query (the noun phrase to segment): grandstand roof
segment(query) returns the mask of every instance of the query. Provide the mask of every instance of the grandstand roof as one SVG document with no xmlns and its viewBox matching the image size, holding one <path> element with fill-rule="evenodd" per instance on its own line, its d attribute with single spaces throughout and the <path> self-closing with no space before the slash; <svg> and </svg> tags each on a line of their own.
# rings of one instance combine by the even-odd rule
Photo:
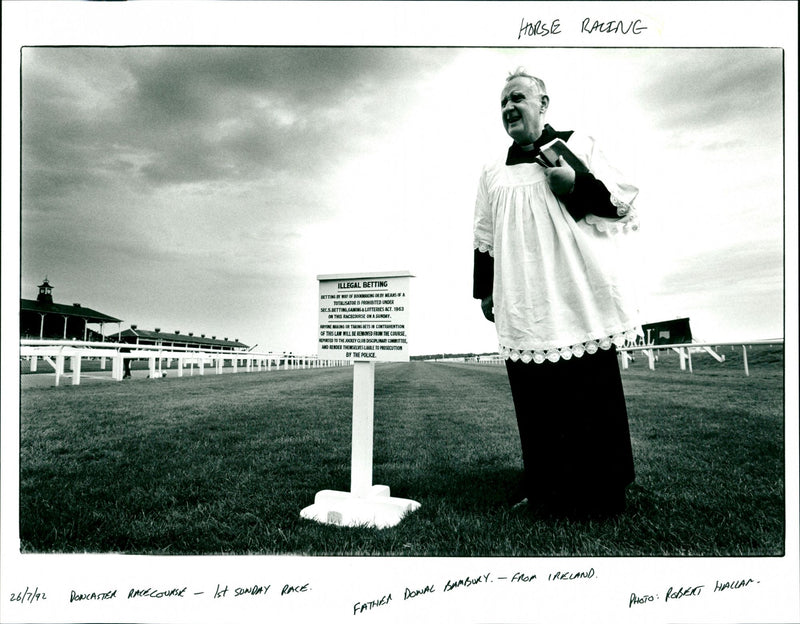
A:
<svg viewBox="0 0 800 624">
<path fill-rule="evenodd" d="M 22 312 L 31 312 L 43 314 L 54 314 L 58 315 L 82 318 L 91 323 L 117 323 L 122 320 L 78 304 L 66 305 L 68 304 L 44 303 L 37 300 L 21 299 L 20 302 Z"/>
<path fill-rule="evenodd" d="M 211 337 L 183 334 L 179 332 L 168 332 L 149 330 L 145 330 L 137 328 L 130 328 L 118 333 L 114 332 L 113 336 L 119 335 L 120 339 L 126 341 L 133 341 L 137 338 L 144 342 L 150 342 L 154 343 L 161 342 L 166 344 L 173 343 L 180 343 L 190 345 L 199 345 L 211 347 L 221 347 L 237 349 L 247 349 L 249 346 L 237 340 L 218 339 L 215 337 Z"/>
</svg>

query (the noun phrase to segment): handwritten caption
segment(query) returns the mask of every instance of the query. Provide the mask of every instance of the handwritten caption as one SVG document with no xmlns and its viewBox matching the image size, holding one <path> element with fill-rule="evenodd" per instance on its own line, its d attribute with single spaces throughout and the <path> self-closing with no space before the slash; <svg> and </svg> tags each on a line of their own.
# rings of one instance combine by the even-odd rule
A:
<svg viewBox="0 0 800 624">
<path fill-rule="evenodd" d="M 281 597 L 297 594 L 304 594 L 312 590 L 309 581 L 298 584 L 285 584 L 281 587 L 273 588 L 272 584 L 263 584 L 255 583 L 251 585 L 230 587 L 226 584 L 217 584 L 213 592 L 205 591 L 190 591 L 189 586 L 175 587 L 133 587 L 128 589 L 127 593 L 120 592 L 118 588 L 105 588 L 90 590 L 83 588 L 70 588 L 68 596 L 68 603 L 102 602 L 112 600 L 159 600 L 182 599 L 192 596 L 201 596 L 206 595 L 213 596 L 213 600 L 231 598 L 277 595 Z M 31 604 L 48 599 L 48 595 L 37 587 L 33 589 L 26 587 L 24 591 L 11 592 L 10 601 L 26 604 Z"/>
<path fill-rule="evenodd" d="M 642 35 L 648 28 L 641 19 L 625 20 L 607 20 L 603 21 L 587 17 L 580 22 L 578 32 L 583 35 Z M 517 37 L 518 41 L 524 37 L 541 37 L 556 36 L 566 32 L 560 18 L 549 20 L 538 19 L 530 20 L 522 17 Z"/>
<path fill-rule="evenodd" d="M 628 608 L 641 605 L 653 604 L 661 601 L 665 602 L 697 598 L 703 595 L 704 589 L 706 594 L 710 593 L 729 592 L 739 590 L 746 588 L 752 584 L 757 584 L 761 582 L 748 577 L 744 579 L 722 580 L 715 580 L 713 588 L 709 588 L 705 585 L 689 585 L 676 587 L 672 586 L 662 593 L 644 593 L 640 595 L 636 593 L 631 593 L 629 599 Z"/>
<path fill-rule="evenodd" d="M 413 587 L 405 587 L 402 593 L 402 601 L 410 600 L 439 593 L 459 592 L 473 588 L 485 586 L 496 581 L 517 584 L 527 584 L 535 581 L 540 577 L 534 572 L 526 573 L 517 571 L 509 576 L 501 576 L 495 575 L 491 572 L 482 572 L 475 575 L 458 576 L 454 578 L 448 578 L 443 581 Z M 378 598 L 354 602 L 353 607 L 353 615 L 360 615 L 375 609 L 388 606 L 396 600 L 393 593 L 387 593 Z M 549 582 L 556 581 L 573 581 L 581 579 L 592 579 L 596 577 L 594 568 L 582 571 L 568 571 L 560 570 L 551 572 L 541 579 Z"/>
<path fill-rule="evenodd" d="M 213 589 L 192 589 L 187 586 L 163 587 L 129 587 L 122 591 L 118 588 L 104 587 L 91 589 L 75 587 L 64 593 L 45 592 L 38 586 L 10 592 L 10 602 L 31 605 L 47 601 L 55 601 L 71 605 L 112 601 L 169 601 L 205 598 L 214 601 L 225 600 L 274 598 L 278 600 L 293 596 L 302 596 L 311 593 L 313 588 L 309 581 L 276 584 L 257 582 L 240 585 L 217 583 Z M 425 600 L 431 596 L 458 595 L 497 583 L 521 587 L 546 584 L 579 584 L 595 582 L 599 577 L 595 567 L 583 570 L 513 571 L 503 574 L 491 571 L 476 570 L 471 573 L 427 580 L 407 585 L 400 590 L 394 589 L 371 596 L 364 596 L 352 602 L 352 616 L 360 616 L 404 602 Z M 704 596 L 740 593 L 760 583 L 756 578 L 745 577 L 728 579 L 718 578 L 711 583 L 672 584 L 655 590 L 624 592 L 621 588 L 618 597 L 621 603 L 624 599 L 628 609 L 639 609 L 651 605 L 702 600 Z"/>
</svg>

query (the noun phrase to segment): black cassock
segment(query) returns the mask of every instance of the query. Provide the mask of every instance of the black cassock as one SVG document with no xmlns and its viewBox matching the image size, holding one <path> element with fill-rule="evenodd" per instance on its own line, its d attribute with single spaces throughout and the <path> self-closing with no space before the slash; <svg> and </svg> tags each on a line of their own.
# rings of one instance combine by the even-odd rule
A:
<svg viewBox="0 0 800 624">
<path fill-rule="evenodd" d="M 618 513 L 625 508 L 625 487 L 635 479 L 626 405 L 616 353 L 613 348 L 557 362 L 546 361 L 540 364 L 507 361 L 506 365 L 519 429 L 525 473 L 524 488 L 531 505 L 541 505 L 545 511 L 560 513 Z"/>
</svg>

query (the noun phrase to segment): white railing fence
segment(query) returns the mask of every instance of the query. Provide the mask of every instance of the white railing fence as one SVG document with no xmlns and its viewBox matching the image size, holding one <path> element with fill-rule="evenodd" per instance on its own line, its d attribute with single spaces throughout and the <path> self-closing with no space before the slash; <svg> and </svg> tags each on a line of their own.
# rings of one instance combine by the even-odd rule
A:
<svg viewBox="0 0 800 624">
<path fill-rule="evenodd" d="M 623 370 L 627 370 L 632 359 L 632 353 L 640 351 L 647 357 L 649 370 L 655 370 L 655 362 L 659 359 L 658 352 L 662 350 L 677 352 L 680 369 L 693 372 L 692 353 L 704 352 L 710 355 L 719 362 L 725 361 L 725 356 L 716 352 L 714 347 L 724 347 L 741 348 L 745 376 L 749 376 L 748 349 L 753 346 L 768 346 L 785 344 L 783 338 L 748 341 L 688 343 L 649 345 L 629 345 L 617 348 L 621 364 Z M 444 356 L 426 360 L 432 362 L 457 362 L 481 364 L 500 365 L 504 364 L 504 358 L 498 354 L 466 357 L 448 357 Z"/>
<path fill-rule="evenodd" d="M 164 376 L 164 368 L 171 369 L 174 361 L 176 368 L 177 376 L 183 376 L 186 370 L 190 376 L 196 373 L 202 376 L 209 367 L 217 374 L 222 374 L 225 363 L 229 362 L 232 372 L 254 372 L 328 367 L 349 365 L 348 361 L 322 360 L 315 355 L 305 355 L 289 353 L 265 353 L 237 350 L 227 350 L 104 342 L 59 340 L 20 339 L 20 357 L 29 360 L 30 372 L 37 372 L 39 358 L 51 367 L 55 378 L 55 385 L 59 386 L 61 377 L 68 376 L 66 369 L 68 363 L 72 385 L 80 385 L 82 359 L 99 359 L 101 370 L 106 370 L 107 360 L 111 361 L 111 378 L 120 382 L 123 378 L 126 360 L 147 360 L 149 365 L 149 378 L 156 379 Z"/>
<path fill-rule="evenodd" d="M 617 348 L 623 370 L 627 369 L 631 358 L 630 353 L 640 351 L 648 358 L 648 366 L 650 370 L 655 370 L 655 363 L 658 359 L 657 351 L 662 350 L 671 350 L 678 353 L 680 369 L 685 371 L 688 367 L 689 373 L 693 372 L 692 353 L 701 351 L 709 354 L 720 362 L 725 360 L 724 355 L 720 356 L 713 347 L 741 347 L 744 371 L 745 375 L 749 377 L 748 348 L 756 345 L 760 346 L 781 345 L 785 344 L 783 338 L 763 340 L 723 342 L 685 343 L 657 345 L 640 345 Z"/>
</svg>

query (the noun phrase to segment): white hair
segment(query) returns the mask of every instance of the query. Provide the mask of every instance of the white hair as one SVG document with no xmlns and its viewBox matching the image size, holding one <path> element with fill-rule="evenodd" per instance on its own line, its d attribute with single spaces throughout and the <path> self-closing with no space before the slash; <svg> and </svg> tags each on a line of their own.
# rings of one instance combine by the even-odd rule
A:
<svg viewBox="0 0 800 624">
<path fill-rule="evenodd" d="M 524 78 L 530 81 L 536 88 L 541 95 L 546 95 L 547 93 L 545 84 L 543 80 L 530 74 L 522 67 L 518 67 L 517 69 L 510 73 L 506 80 L 507 83 L 517 78 Z"/>
</svg>

